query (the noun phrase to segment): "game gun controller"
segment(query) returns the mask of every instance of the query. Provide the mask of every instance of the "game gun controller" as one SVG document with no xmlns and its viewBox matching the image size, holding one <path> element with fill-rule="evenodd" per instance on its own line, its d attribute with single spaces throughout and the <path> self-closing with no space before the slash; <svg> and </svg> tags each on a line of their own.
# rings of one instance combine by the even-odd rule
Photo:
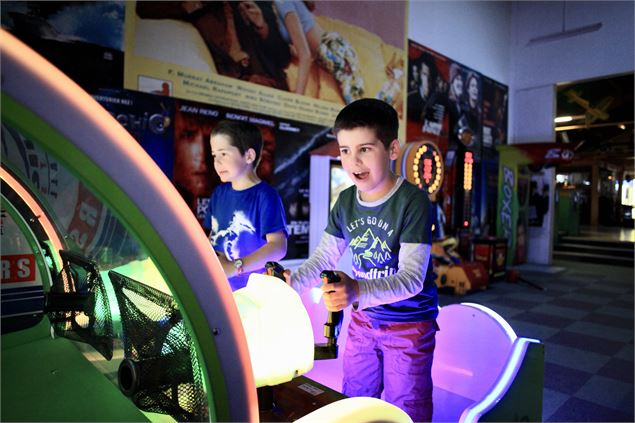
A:
<svg viewBox="0 0 635 423">
<path fill-rule="evenodd" d="M 334 359 L 338 357 L 338 346 L 337 342 L 341 329 L 343 318 L 343 310 L 335 312 L 328 311 L 327 321 L 324 325 L 324 336 L 328 342 L 315 345 L 314 354 L 314 359 L 319 360 L 330 359 Z M 333 270 L 323 270 L 320 276 L 325 284 L 328 284 L 341 281 L 339 277 Z"/>
<path fill-rule="evenodd" d="M 338 356 L 338 346 L 337 342 L 341 329 L 343 318 L 343 311 L 331 312 L 329 310 L 323 333 L 328 342 L 315 344 L 314 349 L 314 360 L 336 359 Z M 267 262 L 265 266 L 267 275 L 277 277 L 284 280 L 284 268 L 276 262 Z M 333 270 L 325 270 L 320 275 L 324 283 L 327 284 L 341 281 L 339 277 Z"/>
</svg>

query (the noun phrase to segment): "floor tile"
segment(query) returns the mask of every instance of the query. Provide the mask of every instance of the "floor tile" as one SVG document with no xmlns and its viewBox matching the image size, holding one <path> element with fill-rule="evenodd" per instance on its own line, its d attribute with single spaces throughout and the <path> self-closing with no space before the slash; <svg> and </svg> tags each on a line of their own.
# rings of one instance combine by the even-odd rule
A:
<svg viewBox="0 0 635 423">
<path fill-rule="evenodd" d="M 611 326 L 616 328 L 633 331 L 634 325 L 634 321 L 632 316 L 629 318 L 623 318 L 600 313 L 590 313 L 580 319 L 581 322 L 588 322 L 607 326 Z"/>
<path fill-rule="evenodd" d="M 591 312 L 606 306 L 571 299 L 562 297 L 560 297 L 551 301 L 550 304 L 562 307 L 567 307 L 575 309 L 575 310 Z"/>
<path fill-rule="evenodd" d="M 622 347 L 614 356 L 614 358 L 618 358 L 624 360 L 633 362 L 635 350 L 633 344 L 628 345 L 628 344 Z"/>
<path fill-rule="evenodd" d="M 575 320 L 580 319 L 589 314 L 587 311 L 583 311 L 568 307 L 562 307 L 555 305 L 551 303 L 547 303 L 543 304 L 540 304 L 535 307 L 533 307 L 530 311 L 539 313 L 548 314 L 555 316 L 562 317 L 567 319 L 571 319 Z"/>
<path fill-rule="evenodd" d="M 587 351 L 583 351 L 578 349 L 551 343 L 545 343 L 545 361 L 566 367 L 592 373 L 596 373 L 600 369 L 610 360 L 610 356 Z"/>
<path fill-rule="evenodd" d="M 581 399 L 606 407 L 625 412 L 630 410 L 620 410 L 620 404 L 622 404 L 627 396 L 633 397 L 633 385 L 628 383 L 624 383 L 611 378 L 594 375 L 573 396 Z"/>
<path fill-rule="evenodd" d="M 633 308 L 625 308 L 609 306 L 602 306 L 594 310 L 594 312 L 599 313 L 615 316 L 619 318 L 624 318 L 629 316 L 633 317 Z"/>
<path fill-rule="evenodd" d="M 582 334 L 590 335 L 607 340 L 619 342 L 628 342 L 633 340 L 633 331 L 630 329 L 623 329 L 587 322 L 577 321 L 566 327 L 566 331 L 576 332 Z"/>
<path fill-rule="evenodd" d="M 514 316 L 514 320 L 518 320 L 551 327 L 558 329 L 562 329 L 572 324 L 574 321 L 573 319 L 557 316 L 530 311 L 528 312 L 520 313 Z"/>
<path fill-rule="evenodd" d="M 621 342 L 616 342 L 593 336 L 565 330 L 563 330 L 544 340 L 548 344 L 556 344 L 573 348 L 583 351 L 587 351 L 609 356 L 612 356 L 616 354 L 622 349 L 624 344 Z"/>
<path fill-rule="evenodd" d="M 611 298 L 604 296 L 596 296 L 580 294 L 576 292 L 559 297 L 562 299 L 567 300 L 571 300 L 588 303 L 592 304 L 603 305 L 611 302 Z"/>
<path fill-rule="evenodd" d="M 544 422 L 552 421 L 549 417 L 554 413 L 569 399 L 569 395 L 564 394 L 560 392 L 551 390 L 546 387 L 543 392 L 543 409 L 542 414 Z"/>
<path fill-rule="evenodd" d="M 527 301 L 513 298 L 507 298 L 506 296 L 495 299 L 490 302 L 493 304 L 497 304 L 505 306 L 509 306 L 520 309 L 525 310 L 529 309 L 536 305 L 536 302 L 531 301 Z"/>
<path fill-rule="evenodd" d="M 545 388 L 570 395 L 575 394 L 593 375 L 590 373 L 570 368 L 547 362 L 545 365 L 545 379 Z"/>
<path fill-rule="evenodd" d="M 597 373 L 598 375 L 618 380 L 633 385 L 634 381 L 634 364 L 632 360 L 624 360 L 616 358 L 613 358 L 603 366 Z"/>
<path fill-rule="evenodd" d="M 571 397 L 555 412 L 549 418 L 548 422 L 624 422 L 633 421 L 633 417 L 632 413 L 626 413 L 614 410 L 579 398 Z"/>
<path fill-rule="evenodd" d="M 537 303 L 542 303 L 553 298 L 551 296 L 547 296 L 541 293 L 537 293 L 533 290 L 530 292 L 525 292 L 521 291 L 514 293 L 507 294 L 504 298 L 507 299 L 515 299 L 525 301 L 529 301 Z"/>
</svg>

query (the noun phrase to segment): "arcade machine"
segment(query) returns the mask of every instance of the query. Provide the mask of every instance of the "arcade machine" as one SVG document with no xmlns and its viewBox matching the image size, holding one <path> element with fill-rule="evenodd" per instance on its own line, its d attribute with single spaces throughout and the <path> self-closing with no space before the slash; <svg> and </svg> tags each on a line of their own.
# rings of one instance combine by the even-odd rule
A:
<svg viewBox="0 0 635 423">
<path fill-rule="evenodd" d="M 559 164 L 569 163 L 573 159 L 575 148 L 567 144 L 553 143 L 532 143 L 524 144 L 500 145 L 496 147 L 500 154 L 499 159 L 498 187 L 497 226 L 496 233 L 498 237 L 507 239 L 507 252 L 506 263 L 508 267 L 514 264 L 526 262 L 528 246 L 527 241 L 529 237 L 535 242 L 549 248 L 541 248 L 550 256 L 553 235 L 549 227 L 554 226 L 547 223 L 543 225 L 545 229 L 540 231 L 539 236 L 532 236 L 528 227 L 531 171 L 549 168 Z M 548 197 L 553 199 L 553 191 Z M 553 211 L 553 206 L 548 208 Z"/>
<path fill-rule="evenodd" d="M 395 163 L 395 170 L 397 174 L 402 175 L 409 181 L 428 193 L 432 205 L 431 210 L 433 218 L 433 238 L 432 257 L 434 261 L 434 269 L 437 276 L 435 281 L 438 288 L 450 288 L 457 294 L 461 295 L 470 290 L 487 287 L 487 281 L 486 272 L 480 263 L 463 260 L 457 250 L 458 243 L 455 237 L 444 236 L 444 217 L 443 212 L 438 204 L 438 195 L 443 183 L 444 165 L 441 152 L 435 143 L 425 141 L 406 143 Z M 471 162 L 465 173 L 471 175 Z M 471 192 L 471 184 L 469 189 L 464 192 Z M 470 184 L 472 178 L 469 176 Z"/>
<path fill-rule="evenodd" d="M 233 294 L 198 222 L 170 182 L 137 142 L 97 103 L 68 78 L 11 35 L 2 31 L 0 42 L 2 57 L 2 304 L 2 421 L 258 421 L 261 416 L 267 420 L 330 421 L 410 421 L 403 411 L 380 400 L 347 398 L 302 376 L 313 364 L 313 341 L 308 317 L 295 292 L 271 276 L 259 275 L 244 289 Z M 263 409 L 258 388 L 272 386 L 276 410 Z M 276 315 L 275 309 L 292 314 Z"/>
</svg>

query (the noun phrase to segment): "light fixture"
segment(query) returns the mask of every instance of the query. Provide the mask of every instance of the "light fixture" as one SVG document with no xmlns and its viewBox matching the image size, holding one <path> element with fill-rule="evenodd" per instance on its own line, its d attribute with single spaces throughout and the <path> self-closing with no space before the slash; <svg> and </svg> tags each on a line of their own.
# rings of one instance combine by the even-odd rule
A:
<svg viewBox="0 0 635 423">
<path fill-rule="evenodd" d="M 621 130 L 625 130 L 626 128 L 627 127 L 623 124 L 621 124 L 618 126 Z"/>
<path fill-rule="evenodd" d="M 554 119 L 554 122 L 557 123 L 569 122 L 573 120 L 573 117 L 571 116 L 559 116 Z"/>
<path fill-rule="evenodd" d="M 530 46 L 544 43 L 563 39 L 576 36 L 587 33 L 598 31 L 602 26 L 602 22 L 597 23 L 580 27 L 569 30 L 565 30 L 541 36 L 536 37 L 529 40 L 526 46 Z"/>
</svg>

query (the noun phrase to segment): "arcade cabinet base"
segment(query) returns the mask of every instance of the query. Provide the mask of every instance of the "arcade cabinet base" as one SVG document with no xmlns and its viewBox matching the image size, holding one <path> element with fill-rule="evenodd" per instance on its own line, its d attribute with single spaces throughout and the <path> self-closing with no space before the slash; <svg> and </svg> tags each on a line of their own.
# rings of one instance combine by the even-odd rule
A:
<svg viewBox="0 0 635 423">
<path fill-rule="evenodd" d="M 288 422 L 296 420 L 330 403 L 346 398 L 346 396 L 330 388 L 303 376 L 300 376 L 288 382 L 272 387 L 264 387 L 271 390 L 273 400 L 273 404 L 260 404 L 260 420 L 264 422 Z"/>
</svg>

